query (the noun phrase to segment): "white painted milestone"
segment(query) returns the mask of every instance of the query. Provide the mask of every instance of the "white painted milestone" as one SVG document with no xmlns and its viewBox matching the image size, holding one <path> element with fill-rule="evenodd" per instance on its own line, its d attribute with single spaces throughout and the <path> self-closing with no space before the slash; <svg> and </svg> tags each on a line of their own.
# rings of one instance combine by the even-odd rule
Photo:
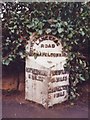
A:
<svg viewBox="0 0 90 120">
<path fill-rule="evenodd" d="M 68 95 L 69 77 L 69 72 L 64 70 L 64 65 L 66 62 L 66 52 L 65 54 L 62 50 L 62 45 L 60 40 L 55 37 L 50 35 L 45 35 L 47 36 L 43 36 L 38 39 L 33 43 L 30 40 L 26 48 L 26 51 L 30 52 L 29 53 L 28 57 L 26 58 L 25 77 L 26 75 L 25 86 L 25 98 L 28 100 L 30 100 L 38 103 L 44 105 L 42 106 L 46 107 L 46 108 L 62 102 L 68 99 Z"/>
</svg>

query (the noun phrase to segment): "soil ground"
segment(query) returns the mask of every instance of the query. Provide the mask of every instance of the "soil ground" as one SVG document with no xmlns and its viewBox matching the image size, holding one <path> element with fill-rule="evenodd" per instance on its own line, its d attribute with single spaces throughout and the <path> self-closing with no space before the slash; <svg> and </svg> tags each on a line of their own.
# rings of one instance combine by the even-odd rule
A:
<svg viewBox="0 0 90 120">
<path fill-rule="evenodd" d="M 79 87 L 79 92 L 80 96 L 75 100 L 73 102 L 69 101 L 67 101 L 63 103 L 55 105 L 52 107 L 48 109 L 45 109 L 43 106 L 36 103 L 30 102 L 31 101 L 26 101 L 25 98 L 24 92 L 18 92 L 6 93 L 4 92 L 2 96 L 2 117 L 5 118 L 88 118 L 89 107 L 88 106 L 90 99 L 89 100 L 88 95 L 90 92 L 90 86 L 89 88 L 90 84 L 88 83 L 86 83 L 80 86 Z"/>
</svg>

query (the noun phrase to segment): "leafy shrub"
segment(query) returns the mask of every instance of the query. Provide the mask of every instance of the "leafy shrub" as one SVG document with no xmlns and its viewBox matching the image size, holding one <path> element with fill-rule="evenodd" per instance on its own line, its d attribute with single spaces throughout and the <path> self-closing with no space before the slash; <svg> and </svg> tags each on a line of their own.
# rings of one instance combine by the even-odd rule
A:
<svg viewBox="0 0 90 120">
<path fill-rule="evenodd" d="M 88 45 L 90 37 L 89 21 L 90 17 L 90 10 L 89 6 L 90 3 L 84 4 L 86 3 L 68 3 L 52 2 L 46 3 L 42 2 L 38 3 L 39 2 L 26 3 L 20 2 L 22 3 L 13 3 L 9 2 L 7 3 L 3 3 L 2 6 L 2 11 L 1 15 L 2 21 L 2 32 L 3 38 L 2 36 L 3 51 L 2 49 L 3 57 L 3 64 L 8 65 L 13 61 L 17 60 L 18 58 L 20 59 L 24 59 L 26 55 L 25 48 L 25 46 L 30 38 L 29 37 L 34 33 L 36 33 L 38 37 L 45 34 L 49 34 L 54 35 L 59 38 L 60 38 L 63 45 L 63 49 L 68 53 L 67 65 L 66 63 L 65 68 L 66 70 L 67 68 L 70 73 L 70 98 L 76 97 L 77 93 L 77 84 L 87 80 L 89 79 L 89 73 L 88 52 Z"/>
</svg>

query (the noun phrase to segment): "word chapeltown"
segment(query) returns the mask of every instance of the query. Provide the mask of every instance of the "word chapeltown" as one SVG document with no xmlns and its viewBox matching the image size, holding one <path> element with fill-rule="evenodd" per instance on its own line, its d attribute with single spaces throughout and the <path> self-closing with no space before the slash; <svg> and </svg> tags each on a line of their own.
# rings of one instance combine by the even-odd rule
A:
<svg viewBox="0 0 90 120">
<path fill-rule="evenodd" d="M 40 51 L 36 53 L 31 50 L 29 54 L 29 56 L 34 56 L 32 55 L 37 54 L 38 58 L 39 56 L 44 57 L 66 57 L 68 55 L 65 53 L 52 53 L 40 52 Z"/>
</svg>

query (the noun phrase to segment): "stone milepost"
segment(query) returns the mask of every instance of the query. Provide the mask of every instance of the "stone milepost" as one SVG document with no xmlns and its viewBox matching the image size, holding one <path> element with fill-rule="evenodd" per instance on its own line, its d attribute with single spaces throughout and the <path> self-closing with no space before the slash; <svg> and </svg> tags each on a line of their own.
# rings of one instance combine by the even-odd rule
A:
<svg viewBox="0 0 90 120">
<path fill-rule="evenodd" d="M 49 35 L 44 35 L 46 36 L 41 37 L 35 41 L 33 42 L 29 42 L 26 48 L 26 51 L 29 51 L 29 54 L 27 58 L 26 59 L 26 67 L 25 72 L 26 70 L 25 76 L 26 74 L 25 91 L 25 99 L 36 102 L 43 105 L 46 108 L 62 102 L 68 99 L 68 93 L 69 79 L 69 75 L 68 71 L 65 71 L 63 66 L 66 62 L 66 58 L 67 54 L 62 50 L 62 45 L 60 41 L 60 40 L 53 36 Z M 34 57 L 35 53 L 37 56 L 37 58 Z"/>
</svg>

